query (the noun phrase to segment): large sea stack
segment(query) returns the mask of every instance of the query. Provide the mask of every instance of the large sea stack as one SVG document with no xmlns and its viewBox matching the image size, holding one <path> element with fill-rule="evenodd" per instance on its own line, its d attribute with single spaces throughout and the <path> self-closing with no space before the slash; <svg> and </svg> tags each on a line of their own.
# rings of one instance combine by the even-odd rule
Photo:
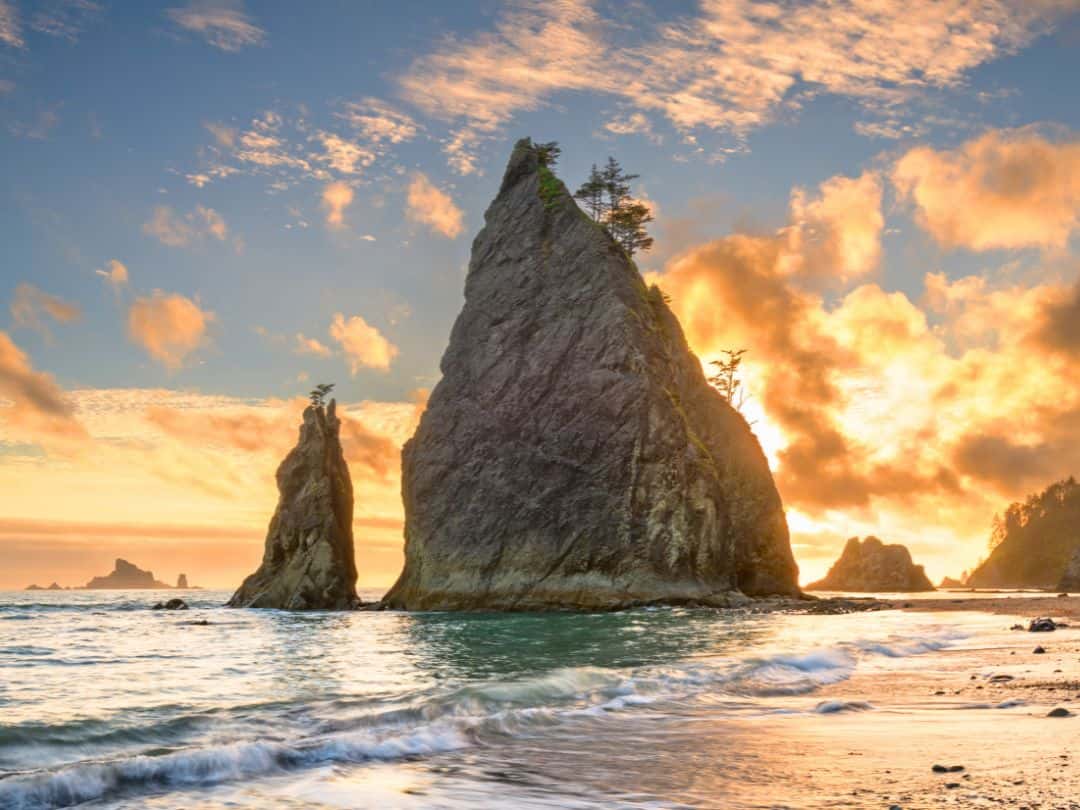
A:
<svg viewBox="0 0 1080 810">
<path fill-rule="evenodd" d="M 915 565 L 907 548 L 898 544 L 885 544 L 878 538 L 869 535 L 863 542 L 856 537 L 849 539 L 839 559 L 833 564 L 825 578 L 807 586 L 808 590 L 871 592 L 915 592 L 936 590 L 921 565 Z"/>
<path fill-rule="evenodd" d="M 123 559 L 116 558 L 114 569 L 109 575 L 95 577 L 86 584 L 85 588 L 90 589 L 168 589 L 170 586 L 155 579 L 152 572 L 143 570 Z"/>
<path fill-rule="evenodd" d="M 498 194 L 473 245 L 463 307 L 441 364 L 442 374 L 416 432 L 403 451 L 406 558 L 404 571 L 384 600 L 387 606 L 410 609 L 608 609 L 645 603 L 729 604 L 740 595 L 798 594 L 797 575 L 783 509 L 765 457 L 746 421 L 707 382 L 659 288 L 648 288 L 630 258 L 602 227 L 582 212 L 527 139 L 516 144 Z"/>
<path fill-rule="evenodd" d="M 353 500 L 351 480 L 339 438 L 340 422 L 336 415 L 336 403 L 332 399 L 327 408 L 314 404 L 305 410 L 298 443 L 279 466 L 276 476 L 280 497 L 267 534 L 263 560 L 258 570 L 247 578 L 228 603 L 232 607 L 274 608 L 294 610 L 332 610 L 351 609 L 359 603 L 355 590 L 357 574 L 352 530 Z"/>
</svg>

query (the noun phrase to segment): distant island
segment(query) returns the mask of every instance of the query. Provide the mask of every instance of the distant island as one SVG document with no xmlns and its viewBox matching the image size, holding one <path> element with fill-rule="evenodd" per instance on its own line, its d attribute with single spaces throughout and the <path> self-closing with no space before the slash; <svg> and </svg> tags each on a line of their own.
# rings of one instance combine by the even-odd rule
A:
<svg viewBox="0 0 1080 810">
<path fill-rule="evenodd" d="M 1041 493 L 1030 495 L 1024 502 L 1011 504 L 1003 515 L 995 516 L 990 542 L 991 552 L 988 558 L 972 572 L 967 581 L 968 586 L 984 588 L 1028 588 L 1055 589 L 1061 586 L 1070 562 L 1080 548 L 1080 486 L 1074 476 L 1051 485 Z"/>
<path fill-rule="evenodd" d="M 863 542 L 856 537 L 849 538 L 840 557 L 824 578 L 807 586 L 808 590 L 873 592 L 915 592 L 936 590 L 926 575 L 923 566 L 914 564 L 907 547 L 897 544 L 884 544 L 878 537 L 868 536 Z"/>
<path fill-rule="evenodd" d="M 65 590 L 59 584 L 54 581 L 46 589 L 36 584 L 32 584 L 25 589 L 28 591 L 38 591 L 43 590 L 54 591 Z"/>
<path fill-rule="evenodd" d="M 152 572 L 143 570 L 123 559 L 119 558 L 115 562 L 115 568 L 111 573 L 105 576 L 94 577 L 84 588 L 88 589 L 171 589 L 171 586 L 154 579 Z"/>
</svg>

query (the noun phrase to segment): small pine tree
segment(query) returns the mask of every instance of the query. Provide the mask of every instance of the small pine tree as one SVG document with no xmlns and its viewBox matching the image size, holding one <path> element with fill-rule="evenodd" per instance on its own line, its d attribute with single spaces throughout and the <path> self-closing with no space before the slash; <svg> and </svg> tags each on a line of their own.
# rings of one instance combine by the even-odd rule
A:
<svg viewBox="0 0 1080 810">
<path fill-rule="evenodd" d="M 535 144 L 534 148 L 540 165 L 549 168 L 556 165 L 561 154 L 561 148 L 555 140 L 550 142 L 540 143 Z"/>
<path fill-rule="evenodd" d="M 716 367 L 716 372 L 708 378 L 709 383 L 740 413 L 745 402 L 745 394 L 739 374 L 742 356 L 746 353 L 747 349 L 733 350 L 724 350 L 725 359 L 711 361 L 711 365 Z"/>
<path fill-rule="evenodd" d="M 641 202 L 633 201 L 625 203 L 611 215 L 609 229 L 614 239 L 619 242 L 629 255 L 633 256 L 637 251 L 650 249 L 655 239 L 647 234 L 644 225 L 654 219 L 649 208 Z"/>
<path fill-rule="evenodd" d="M 574 194 L 575 199 L 581 201 L 592 218 L 598 222 L 602 222 L 605 209 L 604 204 L 605 187 L 603 177 L 597 166 L 593 164 L 588 178 Z"/>
<path fill-rule="evenodd" d="M 334 389 L 335 384 L 318 384 L 309 394 L 312 406 L 318 408 L 324 405 L 326 396 Z"/>
</svg>

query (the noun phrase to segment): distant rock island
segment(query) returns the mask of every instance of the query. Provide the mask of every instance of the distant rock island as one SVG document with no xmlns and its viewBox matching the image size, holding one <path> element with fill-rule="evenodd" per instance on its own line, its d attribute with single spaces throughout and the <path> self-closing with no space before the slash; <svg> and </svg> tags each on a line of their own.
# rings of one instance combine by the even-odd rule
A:
<svg viewBox="0 0 1080 810">
<path fill-rule="evenodd" d="M 179 574 L 177 583 L 175 587 L 178 589 L 189 589 L 188 578 L 187 580 L 186 574 Z"/>
<path fill-rule="evenodd" d="M 172 587 L 154 579 L 152 572 L 143 570 L 123 559 L 118 558 L 115 562 L 115 567 L 112 573 L 105 576 L 94 577 L 84 588 L 88 589 L 168 589 Z"/>
<path fill-rule="evenodd" d="M 807 586 L 808 590 L 870 592 L 915 592 L 936 590 L 921 565 L 915 565 L 907 548 L 898 544 L 885 544 L 877 537 L 869 536 L 862 542 L 855 536 L 848 540 L 841 555 L 824 578 Z"/>
<path fill-rule="evenodd" d="M 25 589 L 28 591 L 38 591 L 42 590 L 55 591 L 64 590 L 59 584 L 54 581 L 47 588 L 43 588 L 35 584 L 32 584 Z"/>
<path fill-rule="evenodd" d="M 1080 548 L 1080 486 L 1074 477 L 1053 484 L 1041 493 L 1029 496 L 1024 502 L 1011 504 L 1003 515 L 995 517 L 991 540 L 992 551 L 989 556 L 968 578 L 967 585 L 982 588 L 1031 588 L 1054 589 L 1059 587 L 1071 560 Z"/>
<path fill-rule="evenodd" d="M 937 587 L 940 589 L 957 589 L 966 587 L 965 582 L 948 576 L 945 576 L 940 582 Z"/>
<path fill-rule="evenodd" d="M 328 407 L 316 403 L 305 409 L 298 443 L 279 466 L 276 476 L 280 497 L 266 536 L 263 561 L 257 571 L 247 578 L 227 604 L 231 607 L 341 610 L 355 607 L 360 603 L 354 587 L 357 577 L 352 529 L 353 494 L 350 476 L 340 441 L 340 421 L 336 415 L 336 402 L 331 400 Z"/>
<path fill-rule="evenodd" d="M 765 455 L 745 419 L 709 385 L 660 289 L 647 287 L 632 260 L 601 226 L 583 213 L 528 138 L 516 144 L 498 191 L 472 248 L 463 306 L 441 364 L 442 374 L 415 434 L 403 450 L 406 561 L 402 575 L 383 600 L 388 607 L 411 609 L 608 609 L 648 603 L 727 605 L 748 595 L 799 594 L 785 515 Z"/>
</svg>

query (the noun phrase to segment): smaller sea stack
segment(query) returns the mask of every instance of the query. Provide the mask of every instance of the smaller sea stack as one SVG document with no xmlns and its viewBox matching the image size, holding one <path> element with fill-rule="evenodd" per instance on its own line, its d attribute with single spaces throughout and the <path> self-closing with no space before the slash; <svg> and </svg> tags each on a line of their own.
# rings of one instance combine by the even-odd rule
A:
<svg viewBox="0 0 1080 810">
<path fill-rule="evenodd" d="M 870 592 L 915 592 L 936 590 L 921 565 L 915 565 L 907 548 L 898 544 L 885 544 L 878 538 L 869 535 L 863 542 L 856 537 L 849 539 L 840 557 L 824 578 L 807 586 L 807 590 Z"/>
<path fill-rule="evenodd" d="M 328 406 L 312 405 L 305 409 L 298 443 L 279 466 L 276 475 L 280 498 L 268 529 L 263 560 L 257 571 L 247 578 L 227 604 L 231 607 L 272 608 L 294 610 L 350 610 L 360 604 L 354 588 L 357 576 L 352 528 L 353 494 L 350 476 L 340 441 L 340 421 L 336 415 L 336 402 L 332 399 Z"/>
</svg>

